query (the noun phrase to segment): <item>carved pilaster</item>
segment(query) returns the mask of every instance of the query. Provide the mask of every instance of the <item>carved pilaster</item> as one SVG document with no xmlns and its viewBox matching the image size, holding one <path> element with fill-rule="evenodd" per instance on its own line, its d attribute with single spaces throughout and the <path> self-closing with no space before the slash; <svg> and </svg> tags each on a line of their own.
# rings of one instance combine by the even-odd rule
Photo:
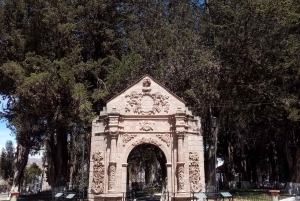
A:
<svg viewBox="0 0 300 201">
<path fill-rule="evenodd" d="M 182 134 L 177 134 L 178 143 L 177 146 L 178 144 L 177 150 L 178 148 L 178 161 L 176 162 L 183 162 L 184 158 L 184 152 L 183 145 L 184 133 L 180 133 Z"/>
<path fill-rule="evenodd" d="M 100 194 L 104 192 L 104 173 L 105 173 L 104 169 L 103 156 L 101 152 L 99 151 L 95 151 L 93 154 L 92 159 L 94 160 L 93 171 L 93 178 L 91 188 L 93 193 L 96 194 Z"/>
<path fill-rule="evenodd" d="M 110 133 L 111 135 L 110 134 L 111 138 L 111 146 L 110 155 L 110 159 L 108 160 L 112 161 L 115 161 L 116 157 L 117 144 L 116 143 L 117 138 L 118 134 L 116 133 Z"/>
<path fill-rule="evenodd" d="M 184 174 L 185 176 L 184 171 L 184 163 L 177 163 L 177 177 L 178 191 L 180 192 L 184 192 Z"/>
<path fill-rule="evenodd" d="M 197 152 L 196 151 L 193 151 L 189 152 L 189 172 L 190 190 L 192 192 L 199 192 L 202 190 L 202 186 L 200 182 L 200 173 L 199 160 L 199 156 Z"/>
<path fill-rule="evenodd" d="M 109 120 L 108 124 L 109 132 L 112 133 L 117 133 L 119 130 L 119 122 L 120 116 L 119 112 L 116 111 L 116 108 L 112 108 L 112 109 L 111 113 L 108 114 L 108 118 Z"/>
<path fill-rule="evenodd" d="M 110 162 L 109 165 L 109 169 L 108 173 L 109 177 L 108 180 L 109 178 L 108 183 L 108 190 L 110 191 L 114 191 L 115 187 L 115 182 L 116 166 L 116 162 Z"/>
<path fill-rule="evenodd" d="M 186 132 L 188 128 L 186 115 L 184 111 L 183 112 L 181 108 L 178 108 L 176 113 L 175 116 L 175 125 L 176 133 L 178 133 L 178 134 Z"/>
</svg>

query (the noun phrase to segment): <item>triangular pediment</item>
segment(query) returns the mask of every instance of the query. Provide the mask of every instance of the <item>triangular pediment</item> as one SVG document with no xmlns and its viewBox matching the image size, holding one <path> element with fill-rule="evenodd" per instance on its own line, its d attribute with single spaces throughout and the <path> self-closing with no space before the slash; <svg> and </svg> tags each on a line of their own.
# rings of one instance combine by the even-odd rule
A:
<svg viewBox="0 0 300 201">
<path fill-rule="evenodd" d="M 147 75 L 145 75 L 138 80 L 132 85 L 116 96 L 107 102 L 107 113 L 117 112 L 123 115 L 166 115 L 175 114 L 178 110 L 178 108 L 185 108 L 185 103 L 183 100 L 167 89 L 158 82 L 151 77 Z"/>
</svg>

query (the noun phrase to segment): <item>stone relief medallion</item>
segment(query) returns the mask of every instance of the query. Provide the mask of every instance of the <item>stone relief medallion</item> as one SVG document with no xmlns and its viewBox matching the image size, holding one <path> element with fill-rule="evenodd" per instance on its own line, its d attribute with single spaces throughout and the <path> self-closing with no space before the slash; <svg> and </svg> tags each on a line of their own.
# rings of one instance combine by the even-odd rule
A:
<svg viewBox="0 0 300 201">
<path fill-rule="evenodd" d="M 170 104 L 168 102 L 169 96 L 165 95 L 164 95 L 160 92 L 155 93 L 151 93 L 143 91 L 143 93 L 139 93 L 135 91 L 134 91 L 129 94 L 125 95 L 126 101 L 125 112 L 131 112 L 143 115 L 153 115 L 159 113 L 163 110 L 164 112 L 168 113 Z"/>
<path fill-rule="evenodd" d="M 170 145 L 171 141 L 170 134 L 157 134 L 156 136 L 160 139 L 167 144 L 168 148 Z"/>
<path fill-rule="evenodd" d="M 140 130 L 147 131 L 153 131 L 153 129 L 155 122 L 153 121 L 143 121 L 139 123 L 140 125 Z"/>
<path fill-rule="evenodd" d="M 177 175 L 178 177 L 178 191 L 184 191 L 184 165 L 180 164 L 178 167 Z"/>
<path fill-rule="evenodd" d="M 199 160 L 199 156 L 197 152 L 193 151 L 191 152 L 189 152 L 189 174 L 190 188 L 191 192 L 199 192 L 202 190 L 202 186 L 200 182 L 200 173 Z"/>
<path fill-rule="evenodd" d="M 116 165 L 116 163 L 111 163 L 109 166 L 109 173 L 108 171 L 109 175 L 108 190 L 112 190 L 114 189 L 115 181 Z"/>
<path fill-rule="evenodd" d="M 133 143 L 132 145 L 135 146 L 146 143 L 147 144 L 152 144 L 157 146 L 161 146 L 161 144 L 154 139 L 150 138 L 144 138 L 143 136 L 143 138 Z"/>
<path fill-rule="evenodd" d="M 123 137 L 123 147 L 131 140 L 137 136 L 136 134 L 124 134 Z"/>
<path fill-rule="evenodd" d="M 103 193 L 104 189 L 104 175 L 105 171 L 104 170 L 103 157 L 101 152 L 99 151 L 95 151 L 93 154 L 92 159 L 94 160 L 93 171 L 93 178 L 91 187 L 92 191 L 96 194 L 100 194 Z"/>
</svg>

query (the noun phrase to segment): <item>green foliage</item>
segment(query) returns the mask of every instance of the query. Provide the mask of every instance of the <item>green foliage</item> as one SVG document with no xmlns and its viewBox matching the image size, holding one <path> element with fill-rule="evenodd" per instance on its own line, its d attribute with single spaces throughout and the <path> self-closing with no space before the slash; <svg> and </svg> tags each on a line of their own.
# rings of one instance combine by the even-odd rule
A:
<svg viewBox="0 0 300 201">
<path fill-rule="evenodd" d="M 131 84 L 139 77 L 145 74 L 149 74 L 179 96 L 183 97 L 196 114 L 206 120 L 202 127 L 207 150 L 205 154 L 208 170 L 214 167 L 212 154 L 215 148 L 211 139 L 219 139 L 218 154 L 226 160 L 227 175 L 234 175 L 236 171 L 255 172 L 265 163 L 273 168 L 273 179 L 279 175 L 285 179 L 299 181 L 300 177 L 295 168 L 300 155 L 299 146 L 299 105 L 300 23 L 299 2 L 295 0 L 237 1 L 212 0 L 203 2 L 195 0 L 169 1 L 130 1 L 122 2 L 117 0 L 83 1 L 70 1 L 62 0 L 54 1 L 2 0 L 0 8 L 0 94 L 8 99 L 7 107 L 1 116 L 9 121 L 10 128 L 15 132 L 18 143 L 29 149 L 31 154 L 36 153 L 42 146 L 46 146 L 50 182 L 52 186 L 65 185 L 71 175 L 79 170 L 70 170 L 69 157 L 77 161 L 78 157 L 73 150 L 78 148 L 80 140 L 78 136 L 90 133 L 91 121 L 108 100 Z M 212 132 L 209 122 L 214 115 L 219 118 L 219 127 Z M 255 160 L 255 153 L 261 153 L 260 160 Z M 278 156 L 286 156 L 282 161 L 278 161 Z"/>
<path fill-rule="evenodd" d="M 37 188 L 39 187 L 41 182 L 42 172 L 41 168 L 35 163 L 31 164 L 25 171 L 24 179 L 24 183 L 23 187 L 29 190 L 29 191 L 38 190 Z"/>
<path fill-rule="evenodd" d="M 13 146 L 13 145 L 12 141 L 7 141 L 5 147 L 6 148 L 2 148 L 1 155 L 0 167 L 1 177 L 5 180 L 7 180 L 10 185 L 12 184 L 13 174 L 14 174 L 13 170 L 15 154 L 15 149 Z"/>
</svg>

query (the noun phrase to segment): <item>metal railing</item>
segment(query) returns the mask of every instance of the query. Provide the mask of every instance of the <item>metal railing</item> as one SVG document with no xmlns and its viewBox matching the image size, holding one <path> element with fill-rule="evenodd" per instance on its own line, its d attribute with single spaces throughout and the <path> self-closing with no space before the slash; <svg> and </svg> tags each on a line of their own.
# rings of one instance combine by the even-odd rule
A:
<svg viewBox="0 0 300 201">
<path fill-rule="evenodd" d="M 48 192 L 42 192 L 34 194 L 20 195 L 17 199 L 19 201 L 58 201 L 62 200 L 77 201 L 88 201 L 87 196 L 86 192 L 83 197 L 79 192 L 70 192 L 72 191 L 61 192 L 61 195 L 57 197 L 55 197 L 55 193 L 54 195 L 51 191 L 46 191 Z M 74 193 L 74 197 L 69 195 L 73 195 Z"/>
</svg>

